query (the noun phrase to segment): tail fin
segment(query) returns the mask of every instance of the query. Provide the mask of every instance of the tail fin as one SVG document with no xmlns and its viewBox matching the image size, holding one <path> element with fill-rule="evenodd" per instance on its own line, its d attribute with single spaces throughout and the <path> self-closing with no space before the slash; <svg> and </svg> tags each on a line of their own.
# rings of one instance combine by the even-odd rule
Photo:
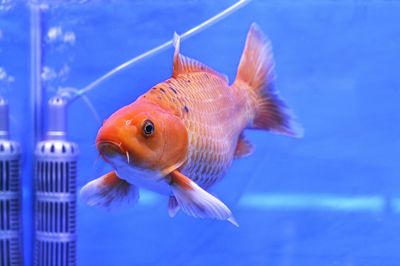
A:
<svg viewBox="0 0 400 266">
<path fill-rule="evenodd" d="M 275 87 L 275 77 L 274 62 L 270 42 L 259 28 L 257 24 L 253 23 L 248 33 L 243 53 L 240 62 L 234 86 L 248 91 L 244 94 L 251 98 L 248 102 L 249 106 L 253 109 L 254 117 L 252 128 L 263 129 L 291 136 L 302 136 L 302 130 L 300 126 L 296 125 L 293 121 L 289 111 L 284 101 L 278 96 L 278 92 Z"/>
</svg>

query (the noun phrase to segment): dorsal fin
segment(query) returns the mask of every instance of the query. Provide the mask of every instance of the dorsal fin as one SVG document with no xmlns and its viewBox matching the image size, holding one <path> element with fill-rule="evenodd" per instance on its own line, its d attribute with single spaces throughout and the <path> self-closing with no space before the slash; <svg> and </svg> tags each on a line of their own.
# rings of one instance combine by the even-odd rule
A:
<svg viewBox="0 0 400 266">
<path fill-rule="evenodd" d="M 172 77 L 176 78 L 179 74 L 197 72 L 206 72 L 217 76 L 228 82 L 228 80 L 226 76 L 219 73 L 218 72 L 194 59 L 184 56 L 180 54 L 180 37 L 175 31 L 173 41 L 174 48 L 175 47 L 173 63 L 173 70 Z"/>
</svg>

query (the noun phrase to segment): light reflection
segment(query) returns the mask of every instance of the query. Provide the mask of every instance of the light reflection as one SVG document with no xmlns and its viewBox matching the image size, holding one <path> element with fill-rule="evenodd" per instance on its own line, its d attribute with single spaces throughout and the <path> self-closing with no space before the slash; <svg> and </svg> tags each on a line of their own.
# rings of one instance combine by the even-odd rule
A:
<svg viewBox="0 0 400 266">
<path fill-rule="evenodd" d="M 239 206 L 244 208 L 265 209 L 294 209 L 299 210 L 316 209 L 338 211 L 361 211 L 380 212 L 384 210 L 385 204 L 384 198 L 379 196 L 343 196 L 331 194 L 249 194 L 243 196 L 239 202 Z"/>
<path fill-rule="evenodd" d="M 384 212 L 388 206 L 391 206 L 391 210 L 395 213 L 400 213 L 400 197 L 389 199 L 390 204 L 386 204 L 388 199 L 382 196 L 373 195 L 357 196 L 344 196 L 332 194 L 296 194 L 286 193 L 284 194 L 250 193 L 242 196 L 236 206 L 241 209 L 253 209 L 259 211 L 303 211 L 310 210 L 327 211 L 348 212 L 348 211 L 377 213 Z M 165 196 L 146 190 L 141 190 L 138 204 L 142 206 L 152 206 L 160 204 L 166 200 Z"/>
</svg>

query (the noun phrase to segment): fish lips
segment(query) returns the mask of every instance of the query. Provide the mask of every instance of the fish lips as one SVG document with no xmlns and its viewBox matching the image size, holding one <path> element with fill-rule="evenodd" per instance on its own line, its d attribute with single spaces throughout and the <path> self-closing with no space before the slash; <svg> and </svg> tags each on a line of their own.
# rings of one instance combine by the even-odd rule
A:
<svg viewBox="0 0 400 266">
<path fill-rule="evenodd" d="M 122 148 L 121 144 L 109 141 L 101 141 L 96 144 L 96 146 L 101 156 L 107 161 L 107 158 L 112 158 L 118 156 L 125 155 L 125 151 Z"/>
<path fill-rule="evenodd" d="M 161 181 L 164 177 L 160 171 L 156 170 L 149 169 L 138 166 L 134 160 L 133 162 L 133 155 L 130 153 L 124 150 L 122 144 L 117 143 L 110 141 L 101 141 L 96 144 L 96 146 L 102 158 L 107 162 L 117 169 L 122 164 L 128 163 L 132 167 L 133 167 L 140 171 L 146 172 L 154 172 L 154 175 L 152 175 L 156 181 Z"/>
</svg>

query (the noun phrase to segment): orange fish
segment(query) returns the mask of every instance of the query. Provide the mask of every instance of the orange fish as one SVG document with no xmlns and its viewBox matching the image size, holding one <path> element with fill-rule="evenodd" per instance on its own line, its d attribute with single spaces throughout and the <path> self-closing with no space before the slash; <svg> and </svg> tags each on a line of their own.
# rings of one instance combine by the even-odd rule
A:
<svg viewBox="0 0 400 266">
<path fill-rule="evenodd" d="M 159 192 L 169 197 L 169 214 L 172 218 L 179 209 L 193 217 L 227 220 L 237 225 L 230 209 L 221 201 L 206 190 L 223 177 L 233 160 L 250 154 L 253 148 L 243 135 L 244 129 L 259 129 L 280 133 L 291 136 L 298 136 L 300 132 L 291 118 L 285 103 L 280 99 L 274 85 L 274 64 L 270 43 L 256 24 L 252 24 L 248 34 L 235 81 L 229 86 L 227 78 L 204 64 L 179 54 L 180 41 L 179 36 L 175 34 L 174 45 L 173 73 L 171 78 L 155 86 L 132 103 L 118 110 L 106 120 L 97 135 L 96 146 L 103 159 L 112 165 L 114 171 L 92 181 L 82 188 L 81 194 L 89 205 L 108 207 L 119 203 L 136 202 L 139 198 L 139 187 Z"/>
</svg>

